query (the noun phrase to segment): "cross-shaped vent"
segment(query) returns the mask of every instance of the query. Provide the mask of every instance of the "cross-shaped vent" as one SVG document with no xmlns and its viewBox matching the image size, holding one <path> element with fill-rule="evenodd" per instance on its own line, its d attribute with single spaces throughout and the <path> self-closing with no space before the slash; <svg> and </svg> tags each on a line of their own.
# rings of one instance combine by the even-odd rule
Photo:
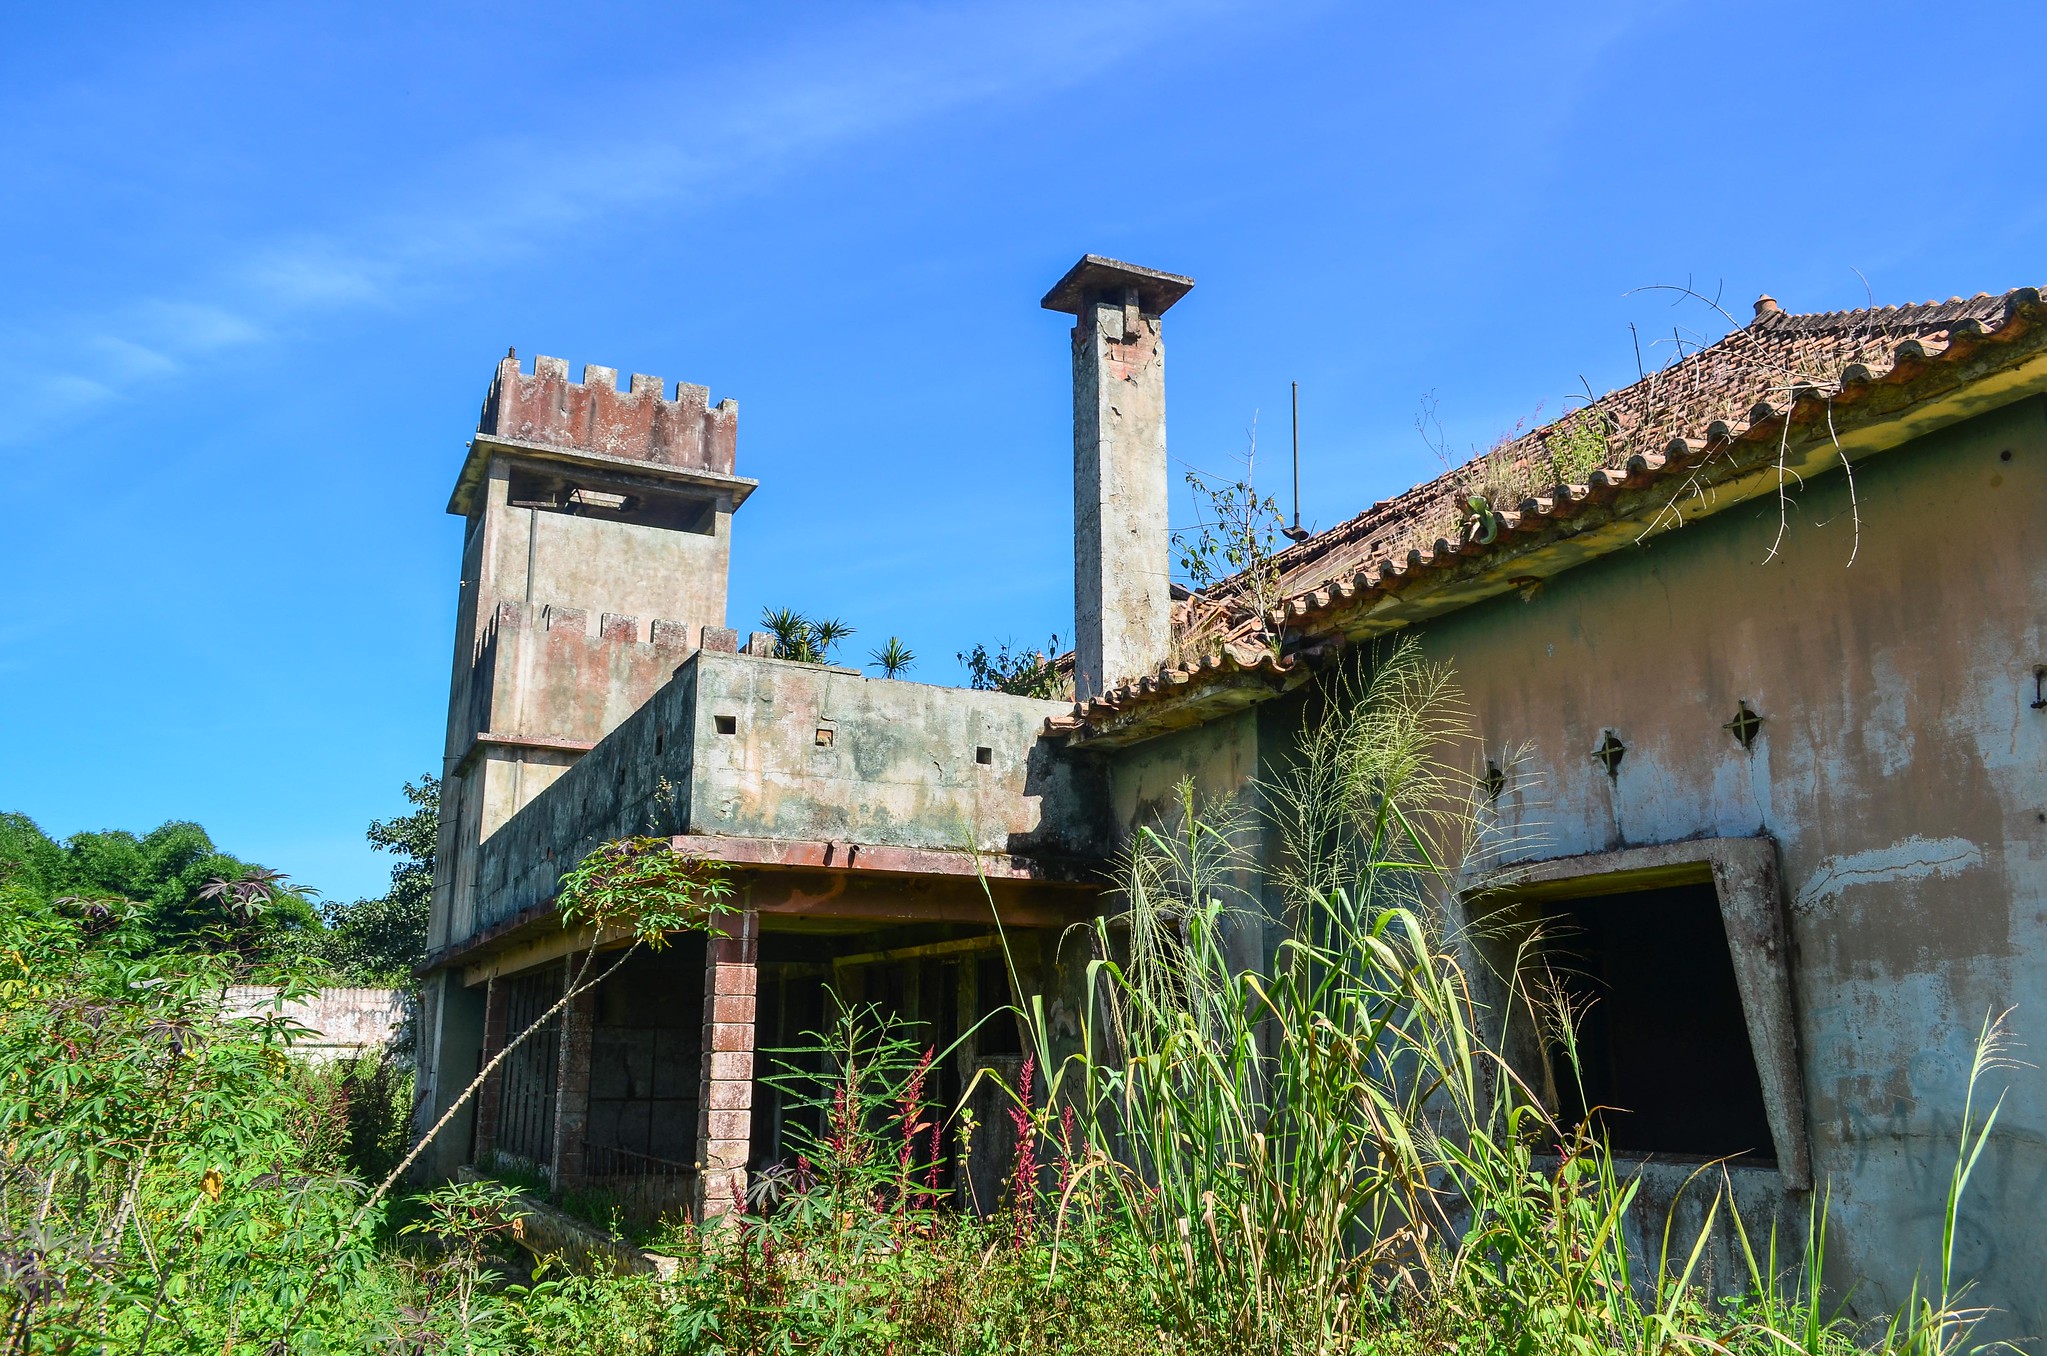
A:
<svg viewBox="0 0 2047 1356">
<path fill-rule="evenodd" d="M 1751 747 L 1763 723 L 1763 719 L 1743 699 L 1738 704 L 1738 713 L 1722 727 L 1730 732 L 1745 750 Z"/>
<path fill-rule="evenodd" d="M 1496 763 L 1488 761 L 1482 784 L 1489 802 L 1496 803 L 1505 788 L 1506 780 L 1504 772 Z"/>
<path fill-rule="evenodd" d="M 1626 751 L 1626 747 L 1611 730 L 1605 732 L 1602 742 L 1593 752 L 1594 758 L 1602 764 L 1610 778 L 1617 780 L 1618 771 Z"/>
</svg>

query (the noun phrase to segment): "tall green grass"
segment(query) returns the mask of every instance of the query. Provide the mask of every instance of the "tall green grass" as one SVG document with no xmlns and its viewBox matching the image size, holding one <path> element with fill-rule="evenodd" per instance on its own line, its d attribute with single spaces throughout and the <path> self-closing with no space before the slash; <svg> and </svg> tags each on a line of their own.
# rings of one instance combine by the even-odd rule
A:
<svg viewBox="0 0 2047 1356">
<path fill-rule="evenodd" d="M 1060 1057 L 1038 1001 L 1028 1016 L 1050 1096 L 1033 1111 L 1048 1145 L 1079 1128 L 1085 1163 L 1054 1205 L 1054 1229 L 1133 1228 L 1150 1242 L 1152 1300 L 1185 1330 L 1216 1333 L 1239 1350 L 1337 1352 L 1394 1334 L 1492 1351 L 1840 1350 L 1868 1340 L 1887 1351 L 1934 1354 L 1962 1350 L 1981 1317 L 1952 1273 L 1953 1222 L 1997 1111 L 1979 1116 L 1976 1085 L 2003 1058 L 2000 1027 L 1985 1026 L 1949 1195 L 1940 1274 L 1880 1333 L 1860 1333 L 1828 1310 L 1821 1286 L 1825 1216 L 1815 1217 L 1797 1259 L 1780 1267 L 1776 1237 L 1753 1243 L 1718 1170 L 1702 1168 L 1687 1189 L 1708 1197 L 1703 1223 L 1688 1237 L 1666 1221 L 1644 1221 L 1655 1255 L 1630 1250 L 1630 1215 L 1643 1215 L 1638 1182 L 1590 1126 L 1561 1123 L 1501 1052 L 1510 1047 L 1480 1009 L 1455 930 L 1454 890 L 1470 883 L 1464 859 L 1496 833 L 1473 786 L 1450 761 L 1466 733 L 1450 672 L 1404 644 L 1365 678 L 1338 682 L 1300 739 L 1296 758 L 1245 799 L 1205 804 L 1184 784 L 1172 814 L 1138 831 L 1120 867 L 1123 912 L 1095 924 L 1079 1051 Z M 1506 980 L 1506 1013 L 1530 1014 L 1542 1042 L 1570 1057 L 1576 1018 L 1547 982 L 1537 940 L 1525 938 Z M 1717 1231 L 1732 1233 L 1749 1268 L 1749 1294 L 1727 1304 L 1705 1293 L 1699 1268 Z M 1259 860 L 1259 841 L 1278 843 L 1278 861 Z"/>
</svg>

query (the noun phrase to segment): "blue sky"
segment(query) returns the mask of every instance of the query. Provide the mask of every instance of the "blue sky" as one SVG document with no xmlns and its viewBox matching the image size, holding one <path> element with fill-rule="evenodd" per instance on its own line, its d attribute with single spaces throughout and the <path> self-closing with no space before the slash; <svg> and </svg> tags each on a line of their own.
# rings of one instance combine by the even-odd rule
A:
<svg viewBox="0 0 2047 1356">
<path fill-rule="evenodd" d="M 848 621 L 860 651 L 898 633 L 923 657 L 913 677 L 958 682 L 958 648 L 1070 630 L 1070 451 L 1066 324 L 1036 299 L 1085 250 L 1194 275 L 1200 284 L 1168 321 L 1171 452 L 1193 466 L 1228 470 L 1255 418 L 1271 455 L 1284 449 L 1287 382 L 1302 382 L 1305 517 L 1325 527 L 1439 469 L 1413 424 L 1428 392 L 1459 449 L 1635 376 L 1631 321 L 1647 341 L 1719 331 L 1712 311 L 1632 288 L 1689 281 L 1741 314 L 1763 289 L 1797 311 L 1893 302 L 2047 282 L 2046 108 L 2027 64 L 2047 36 L 2047 9 L 2017 4 L 1378 6 L 1306 3 L 537 5 L 14 7 L 0 24 L 0 463 L 12 493 L 0 539 L 0 801 L 58 834 L 196 818 L 226 847 L 344 898 L 379 889 L 388 864 L 362 842 L 366 820 L 401 809 L 399 783 L 439 765 L 460 527 L 442 510 L 495 360 L 507 346 L 701 383 L 740 402 L 739 468 L 764 486 L 735 519 L 731 618 L 783 603 Z"/>
</svg>

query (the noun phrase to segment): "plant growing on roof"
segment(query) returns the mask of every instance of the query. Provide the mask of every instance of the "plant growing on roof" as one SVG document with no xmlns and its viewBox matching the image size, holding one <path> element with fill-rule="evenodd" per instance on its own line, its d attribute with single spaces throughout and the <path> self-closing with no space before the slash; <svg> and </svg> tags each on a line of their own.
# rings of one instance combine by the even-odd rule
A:
<svg viewBox="0 0 2047 1356">
<path fill-rule="evenodd" d="M 958 652 L 955 658 L 968 669 L 970 687 L 975 690 L 1003 692 L 1023 696 L 1053 699 L 1061 696 L 1064 684 L 1050 655 L 1057 655 L 1059 648 L 1058 636 L 1053 634 L 1047 651 L 1026 652 L 1020 649 L 1012 651 L 1012 642 L 1004 641 L 992 652 L 983 644 L 977 643 L 971 650 Z"/>
<path fill-rule="evenodd" d="M 885 678 L 896 678 L 914 665 L 916 655 L 899 637 L 891 636 L 885 646 L 870 652 L 871 658 L 870 666 L 882 668 Z"/>
<path fill-rule="evenodd" d="M 791 608 L 763 610 L 762 624 L 774 637 L 774 658 L 792 661 L 819 664 L 830 664 L 832 649 L 854 633 L 854 629 L 835 619 L 813 619 Z"/>
<path fill-rule="evenodd" d="M 1558 421 L 1538 434 L 1548 454 L 1555 484 L 1577 484 L 1593 471 L 1609 464 L 1607 416 L 1595 406 L 1588 405 Z"/>
<path fill-rule="evenodd" d="M 1280 574 L 1274 562 L 1285 521 L 1274 498 L 1260 495 L 1255 486 L 1256 431 L 1255 415 L 1240 475 L 1232 481 L 1190 469 L 1184 477 L 1196 504 L 1195 523 L 1191 528 L 1172 534 L 1180 568 L 1194 590 L 1214 590 L 1225 606 L 1260 618 L 1280 602 Z"/>
</svg>

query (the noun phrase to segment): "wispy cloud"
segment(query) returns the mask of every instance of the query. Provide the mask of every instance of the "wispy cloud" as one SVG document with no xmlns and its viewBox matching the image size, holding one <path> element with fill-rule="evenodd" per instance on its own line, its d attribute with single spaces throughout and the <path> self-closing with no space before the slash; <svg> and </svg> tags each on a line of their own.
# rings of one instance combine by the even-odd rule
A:
<svg viewBox="0 0 2047 1356">
<path fill-rule="evenodd" d="M 616 218 L 715 210 L 845 145 L 985 102 L 1064 91 L 1137 53 L 1250 9 L 1235 0 L 1191 0 L 1177 5 L 1132 7 L 1033 3 L 967 8 L 900 6 L 854 12 L 859 19 L 753 61 L 615 91 L 608 106 L 588 109 L 584 125 L 624 134 L 529 133 L 442 149 L 430 183 L 395 183 L 324 233 L 229 241 L 188 276 L 162 279 L 161 290 L 96 314 L 19 314 L 0 334 L 0 396 L 14 408 L 0 441 L 25 442 L 95 406 L 126 397 L 227 350 L 286 339 L 293 330 L 343 310 L 381 307 L 404 311 L 427 293 L 547 252 Z"/>
</svg>

